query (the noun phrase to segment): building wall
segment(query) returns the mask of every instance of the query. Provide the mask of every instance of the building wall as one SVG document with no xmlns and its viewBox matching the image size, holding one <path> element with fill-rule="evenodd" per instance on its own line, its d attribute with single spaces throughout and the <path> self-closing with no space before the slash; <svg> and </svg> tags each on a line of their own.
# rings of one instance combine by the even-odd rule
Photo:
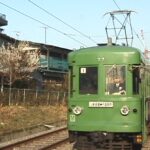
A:
<svg viewBox="0 0 150 150">
<path fill-rule="evenodd" d="M 72 50 L 50 45 L 28 41 L 28 42 L 31 48 L 32 47 L 38 48 L 39 52 L 39 65 L 38 69 L 34 72 L 33 71 L 33 76 L 37 82 L 37 87 L 39 84 L 39 88 L 38 86 L 37 89 L 41 88 L 41 85 L 44 80 L 53 80 L 60 81 L 64 80 L 64 76 L 67 74 L 68 70 L 68 65 L 67 56 L 70 51 Z M 0 46 L 6 45 L 4 46 L 6 46 L 10 44 L 14 44 L 18 45 L 18 43 L 22 41 L 20 41 L 10 37 L 4 34 L 0 33 Z M 40 76 L 40 81 L 39 79 Z"/>
</svg>

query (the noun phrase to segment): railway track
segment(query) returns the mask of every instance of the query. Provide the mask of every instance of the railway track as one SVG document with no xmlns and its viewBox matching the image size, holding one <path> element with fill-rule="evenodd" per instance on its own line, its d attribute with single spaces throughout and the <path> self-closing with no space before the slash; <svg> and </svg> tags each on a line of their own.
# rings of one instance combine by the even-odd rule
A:
<svg viewBox="0 0 150 150">
<path fill-rule="evenodd" d="M 5 150 L 42 150 L 51 149 L 51 150 L 63 144 L 68 142 L 68 134 L 66 125 L 61 127 L 57 127 L 50 130 L 46 131 L 33 135 L 24 137 L 25 138 L 20 138 L 10 142 L 3 143 L 0 145 L 0 149 Z"/>
<path fill-rule="evenodd" d="M 60 120 L 62 121 L 51 122 L 43 124 L 39 124 L 31 126 L 25 128 L 21 128 L 16 130 L 4 132 L 0 134 L 0 143 L 2 143 L 13 140 L 17 138 L 25 137 L 26 136 L 33 135 L 33 134 L 41 132 L 46 131 L 54 127 L 59 127 L 65 125 L 66 125 L 66 120 Z"/>
</svg>

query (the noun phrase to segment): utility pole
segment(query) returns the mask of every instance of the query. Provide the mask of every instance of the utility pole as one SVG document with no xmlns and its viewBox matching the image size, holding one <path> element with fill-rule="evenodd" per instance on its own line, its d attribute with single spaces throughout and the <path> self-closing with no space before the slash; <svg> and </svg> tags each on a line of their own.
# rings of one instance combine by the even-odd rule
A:
<svg viewBox="0 0 150 150">
<path fill-rule="evenodd" d="M 144 47 L 145 51 L 147 48 L 145 38 L 144 32 L 142 28 L 141 30 L 141 35 Z"/>
<path fill-rule="evenodd" d="M 48 27 L 45 26 L 41 28 L 44 28 L 44 33 L 45 45 L 47 42 L 47 31 Z"/>
<path fill-rule="evenodd" d="M 11 104 L 11 99 L 12 87 L 11 88 L 12 84 L 11 86 L 12 82 L 12 68 L 11 64 L 12 66 L 11 61 L 11 52 L 9 50 L 9 107 Z"/>
<path fill-rule="evenodd" d="M 18 31 L 14 31 L 16 35 L 16 39 L 19 40 L 20 32 Z"/>
</svg>

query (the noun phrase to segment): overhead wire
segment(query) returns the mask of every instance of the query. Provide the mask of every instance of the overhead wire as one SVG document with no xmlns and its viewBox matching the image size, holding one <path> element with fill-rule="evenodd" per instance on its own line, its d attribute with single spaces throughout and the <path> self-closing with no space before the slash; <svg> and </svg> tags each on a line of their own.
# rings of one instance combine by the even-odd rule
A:
<svg viewBox="0 0 150 150">
<path fill-rule="evenodd" d="M 140 38 L 139 37 L 138 33 L 137 33 L 133 27 L 132 28 L 134 32 L 134 33 L 142 45 L 143 47 L 144 45 Z M 119 10 L 121 10 L 121 9 L 115 0 L 113 0 L 114 4 L 116 5 Z"/>
<path fill-rule="evenodd" d="M 35 18 L 33 18 L 33 17 L 18 10 L 12 7 L 1 2 L 0 3 L 0 4 L 18 13 L 28 18 L 30 18 L 30 19 L 35 21 L 49 28 L 54 30 L 59 33 L 62 34 L 75 41 L 78 43 L 79 43 L 83 46 L 87 47 L 88 46 L 78 40 L 68 35 L 68 34 L 61 31 L 51 26 L 50 26 L 47 24 Z"/>
<path fill-rule="evenodd" d="M 115 0 L 113 0 L 113 1 L 119 10 L 121 10 L 119 6 L 116 2 Z"/>
<path fill-rule="evenodd" d="M 58 20 L 64 24 L 72 29 L 77 32 L 81 35 L 90 40 L 96 44 L 98 43 L 93 39 L 87 35 L 78 30 L 72 26 L 61 19 L 55 15 L 49 12 L 49 11 L 38 5 L 34 2 L 32 0 L 28 0 L 29 2 L 33 4 L 33 5 L 37 7 L 49 15 Z"/>
</svg>

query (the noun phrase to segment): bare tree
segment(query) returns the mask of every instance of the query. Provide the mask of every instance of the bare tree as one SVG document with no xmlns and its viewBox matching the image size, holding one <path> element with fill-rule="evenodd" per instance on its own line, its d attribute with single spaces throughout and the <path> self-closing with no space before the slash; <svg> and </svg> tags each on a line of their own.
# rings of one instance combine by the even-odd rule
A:
<svg viewBox="0 0 150 150">
<path fill-rule="evenodd" d="M 39 62 L 39 49 L 35 47 L 31 47 L 30 48 L 29 43 L 25 42 L 20 42 L 17 47 L 16 45 L 9 44 L 6 46 L 2 46 L 0 49 L 0 77 L 5 76 L 5 79 L 9 80 L 5 82 L 7 82 L 10 84 L 12 84 L 14 81 L 19 80 L 25 79 L 30 77 L 32 72 L 36 69 L 38 68 Z"/>
</svg>

